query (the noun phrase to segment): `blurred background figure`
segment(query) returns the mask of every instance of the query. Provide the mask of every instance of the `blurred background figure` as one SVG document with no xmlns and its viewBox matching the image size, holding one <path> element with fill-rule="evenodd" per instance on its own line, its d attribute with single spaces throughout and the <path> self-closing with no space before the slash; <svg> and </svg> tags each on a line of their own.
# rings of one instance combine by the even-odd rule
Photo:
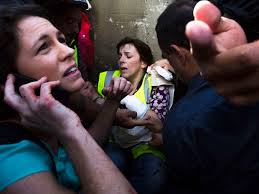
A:
<svg viewBox="0 0 259 194">
<path fill-rule="evenodd" d="M 63 32 L 67 40 L 67 44 L 75 50 L 75 56 L 76 62 L 81 72 L 84 79 L 88 79 L 88 69 L 86 65 L 92 66 L 93 62 L 93 58 L 94 48 L 92 40 L 90 37 L 90 31 L 91 25 L 89 20 L 87 11 L 91 9 L 91 6 L 88 0 L 60 0 L 54 1 L 46 0 L 48 1 L 42 0 L 35 0 L 35 4 L 36 3 L 42 6 L 47 9 L 51 17 L 50 19 L 55 26 L 61 31 Z M 89 59 L 88 56 L 92 56 Z"/>
</svg>

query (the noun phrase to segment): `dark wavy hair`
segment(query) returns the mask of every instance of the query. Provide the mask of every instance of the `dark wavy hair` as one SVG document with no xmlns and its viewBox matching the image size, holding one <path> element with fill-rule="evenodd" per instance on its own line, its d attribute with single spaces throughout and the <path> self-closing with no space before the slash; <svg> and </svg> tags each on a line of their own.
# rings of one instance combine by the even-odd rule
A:
<svg viewBox="0 0 259 194">
<path fill-rule="evenodd" d="M 17 26 L 18 22 L 27 17 L 32 16 L 37 16 L 42 17 L 48 19 L 46 11 L 42 10 L 39 6 L 30 4 L 32 5 L 1 5 L 0 8 L 0 66 L 0 84 L 4 84 L 7 76 L 10 73 L 16 73 L 16 62 L 19 51 L 19 47 L 18 32 Z M 8 118 L 15 113 L 3 102 L 3 93 L 1 90 L 0 95 L 0 119 L 4 119 Z"/>
<path fill-rule="evenodd" d="M 116 47 L 117 49 L 117 54 L 119 54 L 119 51 L 121 47 L 127 44 L 132 44 L 137 50 L 140 56 L 140 59 L 144 62 L 149 66 L 149 65 L 153 64 L 154 60 L 151 49 L 150 48 L 147 44 L 142 41 L 141 40 L 128 37 L 125 37 L 118 43 Z"/>
<path fill-rule="evenodd" d="M 42 17 L 48 19 L 46 11 L 45 11 L 40 7 L 39 6 L 30 4 L 31 5 L 16 5 L 0 6 L 0 62 L 0 72 L 1 78 L 5 77 L 8 73 L 16 71 L 16 67 L 15 66 L 19 49 L 18 31 L 17 27 L 17 23 L 21 20 L 27 17 L 32 16 L 37 16 Z"/>
</svg>

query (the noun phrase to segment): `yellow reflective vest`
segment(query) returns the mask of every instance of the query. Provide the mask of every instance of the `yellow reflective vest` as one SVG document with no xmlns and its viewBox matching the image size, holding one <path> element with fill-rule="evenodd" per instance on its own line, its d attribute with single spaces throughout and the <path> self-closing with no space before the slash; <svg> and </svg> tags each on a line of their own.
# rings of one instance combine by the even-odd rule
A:
<svg viewBox="0 0 259 194">
<path fill-rule="evenodd" d="M 75 42 L 75 39 L 73 39 L 70 44 L 70 48 L 71 46 L 74 50 L 74 57 L 76 64 L 77 68 L 79 64 L 78 63 L 78 56 L 79 58 L 78 54 L 78 50 L 77 46 Z"/>
<path fill-rule="evenodd" d="M 144 154 L 152 154 L 158 157 L 163 160 L 165 160 L 165 156 L 164 155 L 161 151 L 147 143 L 143 143 L 139 145 L 132 148 L 131 151 L 134 159 L 135 159 Z M 134 94 L 141 102 L 145 104 L 149 101 L 151 93 L 152 88 L 151 81 L 151 77 L 149 74 L 145 74 L 140 87 L 136 93 Z M 120 73 L 119 69 L 114 71 L 109 71 L 101 72 L 99 76 L 98 85 L 98 93 L 102 96 L 104 96 L 102 92 L 103 88 L 109 86 L 110 83 L 113 77 L 120 77 Z"/>
<path fill-rule="evenodd" d="M 140 87 L 136 93 L 133 95 L 136 96 L 142 103 L 146 104 L 149 101 L 152 88 L 151 81 L 151 77 L 149 74 L 145 74 Z M 104 89 L 102 88 L 109 86 L 110 82 L 111 82 L 112 78 L 116 77 L 120 77 L 120 71 L 118 70 L 114 70 L 116 71 L 109 71 L 101 72 L 99 76 L 98 87 L 98 92 L 102 97 L 103 95 L 102 90 Z"/>
</svg>

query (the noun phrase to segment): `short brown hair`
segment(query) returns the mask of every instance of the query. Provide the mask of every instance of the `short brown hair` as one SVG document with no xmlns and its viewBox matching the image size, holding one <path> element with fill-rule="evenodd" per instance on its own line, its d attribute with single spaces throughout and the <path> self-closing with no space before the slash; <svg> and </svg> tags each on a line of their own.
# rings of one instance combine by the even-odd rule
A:
<svg viewBox="0 0 259 194">
<path fill-rule="evenodd" d="M 119 54 L 120 47 L 121 47 L 127 44 L 132 44 L 137 50 L 140 56 L 140 59 L 144 62 L 149 66 L 149 65 L 153 64 L 154 61 L 151 49 L 150 48 L 147 44 L 142 41 L 141 40 L 128 37 L 125 37 L 118 43 L 116 49 L 117 47 L 117 54 Z"/>
</svg>

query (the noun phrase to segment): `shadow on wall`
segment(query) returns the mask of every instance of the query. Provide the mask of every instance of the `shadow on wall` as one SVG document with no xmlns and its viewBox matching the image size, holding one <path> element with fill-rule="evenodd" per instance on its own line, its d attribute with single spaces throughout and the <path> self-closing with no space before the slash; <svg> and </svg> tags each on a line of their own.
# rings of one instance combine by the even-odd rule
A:
<svg viewBox="0 0 259 194">
<path fill-rule="evenodd" d="M 95 67 L 92 73 L 92 76 L 96 82 L 98 78 L 98 73 L 101 71 L 113 69 L 117 67 L 117 59 L 116 46 L 119 41 L 126 36 L 129 36 L 134 38 L 138 38 L 146 42 L 151 48 L 153 52 L 155 59 L 160 58 L 161 54 L 156 39 L 155 28 L 157 17 L 161 14 L 168 4 L 172 2 L 172 0 L 111 0 L 107 1 L 101 0 L 92 1 L 93 8 L 91 11 L 94 35 L 95 47 Z"/>
</svg>

